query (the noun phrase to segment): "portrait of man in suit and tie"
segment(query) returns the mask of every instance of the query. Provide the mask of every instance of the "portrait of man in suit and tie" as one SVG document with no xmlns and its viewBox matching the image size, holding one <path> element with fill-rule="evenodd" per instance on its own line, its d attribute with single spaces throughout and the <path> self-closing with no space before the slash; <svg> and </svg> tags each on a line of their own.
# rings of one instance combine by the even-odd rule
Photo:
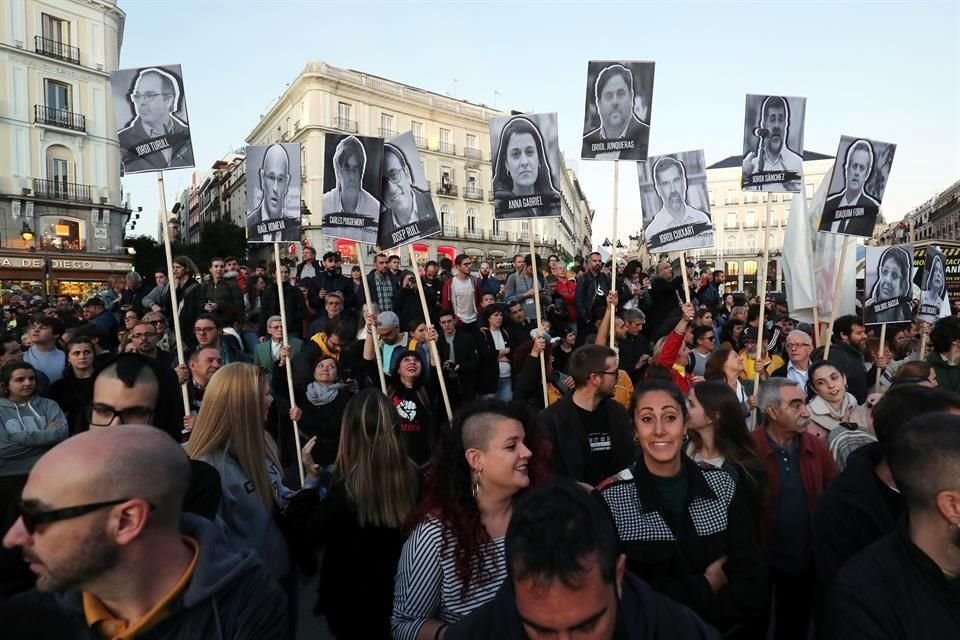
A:
<svg viewBox="0 0 960 640">
<path fill-rule="evenodd" d="M 139 68 L 111 72 L 111 84 L 119 144 L 124 170 L 127 174 L 193 167 L 194 161 L 190 131 L 179 65 Z"/>
<path fill-rule="evenodd" d="M 647 159 L 650 125 L 654 63 L 634 61 L 590 61 L 588 65 L 587 92 L 581 158 L 586 159 L 643 161 Z"/>
<path fill-rule="evenodd" d="M 300 199 L 300 144 L 283 143 L 268 145 L 251 145 L 246 148 L 248 203 L 253 205 L 246 215 L 247 242 L 295 242 L 301 240 Z"/>
<path fill-rule="evenodd" d="M 892 161 L 895 145 L 859 138 L 843 136 L 831 180 L 831 188 L 825 204 L 818 229 L 822 231 L 852 236 L 871 237 L 876 221 L 883 193 L 870 191 L 870 185 L 885 185 Z M 881 149 L 891 160 L 880 167 L 875 164 L 875 159 Z M 886 172 L 881 181 L 872 175 L 876 171 Z"/>
<path fill-rule="evenodd" d="M 382 195 L 378 245 L 383 251 L 439 233 L 440 225 L 430 193 L 425 178 L 412 132 L 406 132 L 384 144 L 382 175 Z"/>
</svg>

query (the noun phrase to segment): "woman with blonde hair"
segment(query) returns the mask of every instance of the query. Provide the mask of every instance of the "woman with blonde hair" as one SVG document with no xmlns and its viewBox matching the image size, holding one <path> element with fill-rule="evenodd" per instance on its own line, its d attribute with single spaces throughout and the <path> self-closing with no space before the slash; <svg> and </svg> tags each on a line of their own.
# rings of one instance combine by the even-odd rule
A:
<svg viewBox="0 0 960 640">
<path fill-rule="evenodd" d="M 344 409 L 338 450 L 330 489 L 324 498 L 317 490 L 302 491 L 292 500 L 287 513 L 297 550 L 310 552 L 324 548 L 315 613 L 325 615 L 329 629 L 335 637 L 365 639 L 390 638 L 390 619 L 394 590 L 394 578 L 405 537 L 404 524 L 417 505 L 418 484 L 417 467 L 407 454 L 404 440 L 400 435 L 400 417 L 390 400 L 376 389 L 365 389 L 350 400 Z M 304 462 L 309 466 L 312 462 L 313 439 L 304 448 Z M 362 612 L 356 606 L 363 602 Z"/>
<path fill-rule="evenodd" d="M 265 567 L 282 584 L 286 585 L 292 574 L 287 543 L 274 517 L 294 492 L 284 486 L 276 444 L 263 427 L 273 400 L 266 377 L 259 367 L 245 363 L 232 363 L 219 369 L 208 384 L 186 448 L 189 458 L 209 463 L 220 473 L 222 493 L 217 519 L 231 543 L 258 553 Z"/>
</svg>

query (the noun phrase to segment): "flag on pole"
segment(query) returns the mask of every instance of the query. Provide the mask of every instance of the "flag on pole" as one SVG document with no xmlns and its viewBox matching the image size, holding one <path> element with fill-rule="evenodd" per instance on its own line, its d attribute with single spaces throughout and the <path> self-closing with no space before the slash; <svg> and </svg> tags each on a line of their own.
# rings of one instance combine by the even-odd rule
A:
<svg viewBox="0 0 960 640">
<path fill-rule="evenodd" d="M 813 323 L 813 307 L 818 307 L 822 322 L 830 316 L 834 286 L 838 273 L 842 280 L 841 305 L 836 316 L 855 313 L 855 275 L 856 251 L 848 248 L 846 263 L 839 270 L 837 266 L 845 236 L 817 231 L 825 202 L 832 172 L 828 170 L 808 205 L 804 192 L 794 196 L 784 237 L 783 256 L 782 264 L 786 279 L 786 293 L 791 316 L 801 322 Z"/>
</svg>

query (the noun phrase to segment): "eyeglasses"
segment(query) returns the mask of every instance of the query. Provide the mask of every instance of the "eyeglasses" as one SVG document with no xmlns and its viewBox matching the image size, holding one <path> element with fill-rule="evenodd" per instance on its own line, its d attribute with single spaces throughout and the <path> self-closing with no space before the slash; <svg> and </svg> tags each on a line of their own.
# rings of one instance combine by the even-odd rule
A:
<svg viewBox="0 0 960 640">
<path fill-rule="evenodd" d="M 393 169 L 385 174 L 385 176 L 392 184 L 399 185 L 401 184 L 401 180 L 403 176 L 403 171 L 399 169 Z"/>
<path fill-rule="evenodd" d="M 161 319 L 159 320 L 150 321 L 149 320 L 150 324 L 157 325 L 165 325 L 166 321 Z"/>
<path fill-rule="evenodd" d="M 217 331 L 217 327 L 195 327 L 194 330 L 197 333 L 209 333 Z"/>
<path fill-rule="evenodd" d="M 173 94 L 167 93 L 161 93 L 150 92 L 146 93 L 134 93 L 130 96 L 136 101 L 154 102 L 155 101 L 162 96 L 163 97 L 169 97 Z"/>
<path fill-rule="evenodd" d="M 154 409 L 141 406 L 130 407 L 119 410 L 111 406 L 100 403 L 96 403 L 89 407 L 87 417 L 91 426 L 110 426 L 116 418 L 119 418 L 119 424 L 151 424 L 154 414 Z"/>
<path fill-rule="evenodd" d="M 39 512 L 32 510 L 22 501 L 17 501 L 17 511 L 27 532 L 32 535 L 35 533 L 37 526 L 79 517 L 100 509 L 121 504 L 130 500 L 130 498 L 119 499 Z M 155 510 L 155 505 L 148 503 L 151 511 Z"/>
<path fill-rule="evenodd" d="M 716 340 L 716 337 L 714 336 L 704 336 L 703 339 L 708 340 L 712 342 Z"/>
</svg>

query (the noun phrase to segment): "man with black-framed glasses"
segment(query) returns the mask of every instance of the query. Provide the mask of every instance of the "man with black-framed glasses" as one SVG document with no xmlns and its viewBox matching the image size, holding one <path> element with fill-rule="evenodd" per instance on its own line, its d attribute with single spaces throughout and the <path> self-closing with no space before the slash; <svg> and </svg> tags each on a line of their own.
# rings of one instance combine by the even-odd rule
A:
<svg viewBox="0 0 960 640">
<path fill-rule="evenodd" d="M 99 429 L 77 435 L 46 453 L 32 469 L 18 505 L 20 516 L 2 539 L 6 548 L 19 548 L 37 579 L 36 590 L 16 596 L 0 610 L 5 633 L 13 637 L 112 638 L 285 638 L 288 624 L 285 597 L 253 553 L 233 549 L 213 523 L 181 512 L 190 472 L 188 459 L 180 447 L 155 428 L 132 424 L 121 429 Z"/>
<path fill-rule="evenodd" d="M 635 447 L 627 412 L 614 398 L 619 373 L 617 353 L 606 346 L 593 344 L 580 347 L 571 354 L 568 363 L 568 372 L 575 384 L 574 391 L 540 412 L 538 419 L 553 443 L 552 468 L 554 472 L 593 486 L 633 464 Z"/>
</svg>

